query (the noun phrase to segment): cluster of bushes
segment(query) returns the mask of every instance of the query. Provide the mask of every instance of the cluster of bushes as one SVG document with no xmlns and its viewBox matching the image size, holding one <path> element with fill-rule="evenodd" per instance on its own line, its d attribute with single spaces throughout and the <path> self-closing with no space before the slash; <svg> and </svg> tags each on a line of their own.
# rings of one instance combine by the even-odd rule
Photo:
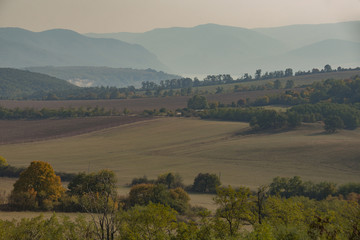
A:
<svg viewBox="0 0 360 240">
<path fill-rule="evenodd" d="M 218 175 L 214 174 L 206 173 L 200 173 L 195 177 L 192 185 L 186 186 L 183 184 L 182 179 L 180 175 L 176 173 L 176 174 L 170 172 L 165 174 L 159 175 L 157 179 L 148 179 L 146 176 L 138 178 L 133 179 L 130 185 L 134 186 L 138 184 L 150 184 L 157 185 L 161 184 L 165 186 L 169 189 L 174 188 L 184 188 L 187 192 L 202 193 L 216 193 L 216 188 L 220 186 L 221 184 L 220 180 Z"/>
<path fill-rule="evenodd" d="M 343 104 L 347 104 L 356 103 L 360 102 L 360 77 L 358 76 L 351 77 L 353 78 L 342 80 L 336 80 L 330 79 L 320 82 L 315 82 L 310 86 L 305 89 L 300 91 L 288 90 L 286 92 L 269 96 L 264 96 L 259 98 L 254 101 L 251 105 L 258 106 L 262 106 L 274 104 L 296 105 L 300 104 L 311 103 L 313 104 L 321 102 L 329 102 Z M 268 86 L 263 89 L 269 88 Z"/>
<path fill-rule="evenodd" d="M 356 129 L 360 124 L 360 110 L 356 106 L 347 104 L 339 104 L 335 103 L 321 102 L 322 103 L 311 104 L 307 104 L 299 105 L 292 107 L 289 111 L 300 115 L 303 122 L 307 122 L 324 121 L 326 131 L 332 132 L 338 129 L 346 128 L 347 129 Z"/>
<path fill-rule="evenodd" d="M 334 183 L 329 182 L 325 182 L 315 183 L 311 181 L 302 181 L 299 176 L 295 176 L 291 178 L 282 177 L 278 177 L 274 178 L 272 182 L 269 186 L 269 194 L 272 195 L 279 196 L 283 198 L 288 198 L 292 197 L 301 196 L 307 197 L 310 199 L 323 200 L 330 196 L 347 198 L 351 193 L 360 194 L 360 184 L 356 183 L 350 183 L 338 186 Z"/>
<path fill-rule="evenodd" d="M 28 108 L 13 108 L 15 109 L 5 108 L 0 106 L 0 119 L 4 120 L 9 119 L 36 119 L 59 118 L 83 117 L 105 116 L 118 115 L 120 114 L 114 110 L 105 110 L 105 108 L 95 107 L 91 107 L 83 108 L 85 107 L 73 108 L 74 107 L 68 108 L 50 109 L 44 108 L 40 109 Z"/>
<path fill-rule="evenodd" d="M 255 108 L 250 107 L 246 108 L 220 108 L 203 111 L 200 115 L 202 119 L 212 119 L 232 121 L 236 121 L 249 122 L 251 127 L 255 130 L 276 129 L 287 127 L 294 127 L 299 126 L 301 122 L 301 118 L 297 113 L 289 112 L 284 113 L 273 110 L 269 110 L 260 108 Z"/>
<path fill-rule="evenodd" d="M 311 92 L 310 95 L 310 99 L 311 103 L 316 103 L 322 101 L 330 101 L 336 103 L 355 103 L 360 102 L 360 76 L 355 76 L 351 78 L 343 80 L 335 80 L 329 79 L 325 81 L 313 83 L 310 88 Z"/>
</svg>

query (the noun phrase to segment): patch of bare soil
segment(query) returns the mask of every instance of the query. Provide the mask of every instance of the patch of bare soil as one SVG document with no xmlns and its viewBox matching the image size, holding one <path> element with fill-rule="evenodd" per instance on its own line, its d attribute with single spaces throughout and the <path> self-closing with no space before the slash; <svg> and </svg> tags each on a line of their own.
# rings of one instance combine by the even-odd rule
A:
<svg viewBox="0 0 360 240">
<path fill-rule="evenodd" d="M 140 121 L 148 120 L 149 118 L 133 116 L 112 116 L 110 117 L 99 117 L 60 119 L 30 120 L 0 120 L 0 144 L 9 144 L 27 142 L 39 141 L 72 136 L 91 132 Z"/>
</svg>

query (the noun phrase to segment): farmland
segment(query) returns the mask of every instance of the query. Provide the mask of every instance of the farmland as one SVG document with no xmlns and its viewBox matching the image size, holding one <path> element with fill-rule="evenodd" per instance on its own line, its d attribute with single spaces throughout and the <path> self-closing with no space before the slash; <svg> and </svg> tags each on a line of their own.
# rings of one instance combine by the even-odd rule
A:
<svg viewBox="0 0 360 240">
<path fill-rule="evenodd" d="M 318 82 L 323 80 L 332 79 L 338 80 L 352 77 L 356 75 L 360 75 L 360 70 L 352 70 L 350 71 L 342 71 L 338 72 L 322 73 L 303 75 L 278 78 L 269 79 L 253 80 L 245 82 L 217 85 L 205 86 L 197 88 L 203 91 L 207 91 L 211 93 L 215 92 L 217 87 L 223 87 L 225 91 L 232 91 L 235 85 L 248 86 L 248 87 L 252 85 L 257 86 L 266 84 L 268 82 L 272 82 L 279 78 L 284 87 L 286 81 L 290 80 L 294 81 L 296 87 L 300 87 L 304 85 L 309 85 L 315 82 Z"/>
<path fill-rule="evenodd" d="M 177 118 L 156 118 L 122 125 L 112 128 L 75 136 L 45 141 L 19 144 L 1 145 L 0 151 L 10 164 L 16 166 L 26 166 L 33 160 L 47 161 L 58 171 L 74 172 L 85 171 L 94 171 L 105 168 L 114 170 L 117 175 L 120 186 L 129 183 L 132 178 L 145 175 L 151 178 L 168 171 L 178 172 L 183 177 L 186 184 L 191 184 L 195 176 L 200 172 L 207 172 L 220 174 L 222 183 L 226 185 L 230 184 L 236 186 L 243 185 L 254 188 L 261 184 L 269 183 L 274 176 L 290 176 L 299 175 L 306 180 L 321 181 L 329 181 L 340 183 L 359 181 L 360 177 L 359 150 L 360 130 L 350 131 L 344 130 L 336 134 L 325 134 L 321 124 L 317 123 L 304 125 L 297 130 L 255 134 L 247 134 L 248 124 L 244 123 Z"/>
<path fill-rule="evenodd" d="M 106 109 L 110 110 L 114 109 L 121 112 L 125 107 L 132 113 L 140 113 L 146 109 L 152 110 L 153 108 L 158 109 L 164 107 L 167 109 L 173 110 L 186 107 L 189 96 L 175 96 L 173 97 L 145 98 L 122 99 L 110 100 L 75 100 L 53 101 L 34 101 L 30 100 L 26 101 L 0 100 L 0 106 L 8 108 L 32 108 L 39 109 L 43 108 L 58 109 L 62 107 L 66 108 L 73 107 L 103 107 Z M 228 94 L 211 94 L 206 96 L 209 102 L 219 101 L 223 103 L 229 104 L 234 101 L 237 102 L 241 98 L 249 98 L 253 100 L 261 96 L 268 95 L 272 95 L 281 92 L 281 90 L 267 90 L 265 91 L 239 92 Z"/>
<path fill-rule="evenodd" d="M 96 131 L 107 128 L 109 128 L 133 122 L 144 120 L 148 118 L 143 117 L 129 116 L 131 117 L 119 116 L 113 116 L 109 117 L 101 117 L 83 118 L 61 119 L 28 120 L 0 120 L 0 130 L 1 134 L 0 139 L 0 144 L 5 144 L 29 142 L 47 140 L 55 138 L 67 137 L 86 133 Z"/>
</svg>

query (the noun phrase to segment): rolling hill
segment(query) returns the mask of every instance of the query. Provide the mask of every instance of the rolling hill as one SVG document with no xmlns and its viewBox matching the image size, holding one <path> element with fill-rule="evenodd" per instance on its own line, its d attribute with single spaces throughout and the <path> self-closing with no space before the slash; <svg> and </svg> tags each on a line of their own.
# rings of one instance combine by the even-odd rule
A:
<svg viewBox="0 0 360 240">
<path fill-rule="evenodd" d="M 290 62 L 294 65 L 300 65 L 300 64 L 310 70 L 312 66 L 316 66 L 316 62 L 325 62 L 332 65 L 336 68 L 338 65 L 353 66 L 358 66 L 360 62 L 360 42 L 352 42 L 344 40 L 334 39 L 327 39 L 329 40 L 324 40 L 293 50 L 289 52 L 284 56 L 282 61 L 286 60 Z"/>
<path fill-rule="evenodd" d="M 42 91 L 47 92 L 47 91 L 64 90 L 70 90 L 74 89 L 78 87 L 67 82 L 67 81 L 46 75 L 45 74 L 35 73 L 28 71 L 16 69 L 6 68 L 0 68 L 0 98 L 22 98 L 31 94 Z"/>
<path fill-rule="evenodd" d="M 122 40 L 127 42 L 140 44 L 154 53 L 174 71 L 183 74 L 216 74 L 221 73 L 240 74 L 246 72 L 252 73 L 259 68 L 268 71 L 284 69 L 290 67 L 296 70 L 303 70 L 314 67 L 320 68 L 329 63 L 337 66 L 350 67 L 360 66 L 360 60 L 355 56 L 360 54 L 359 36 L 360 21 L 343 23 L 311 25 L 295 25 L 276 28 L 254 29 L 248 29 L 210 24 L 202 25 L 190 28 L 175 28 L 157 29 L 143 33 L 119 33 L 97 34 L 87 34 L 87 36 L 113 38 Z"/>
<path fill-rule="evenodd" d="M 169 67 L 174 71 L 180 73 L 231 73 L 249 68 L 253 64 L 259 61 L 260 58 L 284 51 L 282 42 L 248 29 L 212 24 L 207 24 L 189 28 L 175 28 L 157 29 L 147 32 L 141 34 L 137 33 L 89 34 L 87 36 L 98 37 L 104 37 L 120 39 L 128 42 L 140 44 L 157 55 L 162 62 L 166 62 Z"/>
<path fill-rule="evenodd" d="M 0 67 L 7 67 L 20 68 L 32 66 L 102 66 L 145 69 L 150 68 L 162 70 L 167 68 L 158 60 L 156 56 L 141 46 L 135 44 L 131 44 L 113 39 L 98 39 L 90 38 L 69 30 L 59 29 L 55 29 L 42 32 L 33 32 L 17 28 L 0 28 Z"/>
<path fill-rule="evenodd" d="M 350 22 L 346 22 L 323 24 L 316 24 L 294 25 L 280 27 L 268 28 L 257 28 L 252 30 L 282 41 L 287 44 L 290 48 L 294 49 L 302 47 L 326 40 L 331 39 L 335 39 L 348 41 L 353 42 L 360 42 L 360 21 L 354 21 Z"/>
<path fill-rule="evenodd" d="M 28 166 L 31 161 L 37 160 L 49 162 L 58 171 L 72 172 L 89 171 L 96 171 L 104 168 L 113 170 L 116 174 L 121 185 L 128 183 L 135 177 L 140 177 L 145 175 L 149 178 L 154 178 L 158 175 L 170 171 L 177 172 L 183 177 L 185 184 L 191 184 L 194 178 L 199 172 L 221 174 L 221 180 L 224 185 L 238 186 L 243 185 L 248 186 L 254 189 L 259 185 L 269 183 L 275 176 L 300 176 L 305 180 L 311 180 L 316 182 L 329 181 L 337 183 L 358 182 L 360 178 L 359 152 L 360 130 L 350 131 L 344 130 L 337 134 L 325 134 L 322 125 L 318 123 L 310 124 L 305 124 L 297 130 L 274 133 L 241 134 L 249 128 L 247 123 L 219 121 L 208 121 L 189 118 L 159 118 L 145 121 L 140 121 L 82 135 L 45 141 L 4 145 L 0 145 L 0 151 L 12 166 Z M 76 124 L 82 124 L 74 120 L 72 128 L 76 128 Z M 40 133 L 42 128 L 41 121 L 37 127 Z M 62 124 L 60 128 L 66 127 Z"/>
<path fill-rule="evenodd" d="M 75 84 L 79 86 L 105 86 L 126 87 L 132 85 L 136 87 L 141 87 L 141 81 L 149 81 L 159 83 L 161 80 L 176 79 L 181 77 L 179 76 L 165 73 L 161 71 L 159 72 L 151 69 L 143 70 L 134 69 L 128 68 L 120 68 L 98 67 L 31 67 L 25 69 L 35 72 L 43 73 L 52 76 L 66 80 Z"/>
</svg>

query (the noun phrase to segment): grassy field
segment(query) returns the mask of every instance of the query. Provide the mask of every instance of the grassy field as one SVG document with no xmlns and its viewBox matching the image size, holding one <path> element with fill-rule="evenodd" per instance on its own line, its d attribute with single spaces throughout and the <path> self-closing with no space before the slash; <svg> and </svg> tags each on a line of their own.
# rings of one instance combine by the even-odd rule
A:
<svg viewBox="0 0 360 240">
<path fill-rule="evenodd" d="M 207 172 L 219 174 L 224 185 L 230 184 L 236 186 L 243 185 L 254 188 L 261 184 L 269 183 L 274 176 L 291 176 L 298 175 L 307 180 L 322 181 L 330 181 L 341 183 L 352 181 L 360 181 L 360 152 L 358 148 L 360 141 L 360 131 L 343 131 L 332 135 L 324 134 L 321 124 L 313 124 L 305 125 L 294 131 L 246 135 L 242 133 L 249 125 L 245 123 L 213 121 L 206 121 L 195 119 L 171 118 L 162 118 L 145 121 L 137 122 L 82 135 L 46 141 L 20 144 L 0 145 L 0 154 L 6 158 L 11 165 L 20 166 L 27 166 L 32 161 L 36 160 L 47 161 L 58 171 L 74 172 L 85 171 L 94 171 L 104 168 L 112 169 L 116 172 L 120 186 L 130 182 L 132 178 L 145 175 L 150 178 L 154 178 L 159 174 L 169 171 L 177 172 L 182 175 L 186 184 L 191 184 L 195 176 L 200 172 Z"/>
</svg>

